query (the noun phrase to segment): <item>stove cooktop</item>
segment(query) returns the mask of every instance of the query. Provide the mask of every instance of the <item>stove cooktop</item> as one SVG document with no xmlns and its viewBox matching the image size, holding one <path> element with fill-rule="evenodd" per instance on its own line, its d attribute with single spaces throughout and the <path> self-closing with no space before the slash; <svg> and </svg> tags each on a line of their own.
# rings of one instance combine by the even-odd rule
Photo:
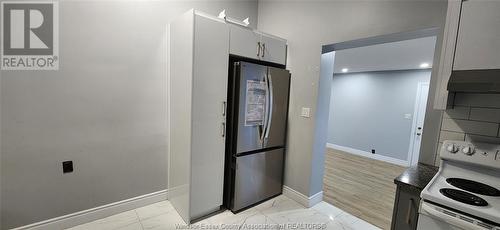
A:
<svg viewBox="0 0 500 230">
<path fill-rule="evenodd" d="M 447 181 L 451 178 L 459 178 L 479 183 L 490 186 L 496 190 L 500 190 L 500 170 L 491 171 L 487 173 L 475 171 L 473 167 L 465 167 L 454 162 L 447 162 L 442 165 L 440 170 L 431 182 L 424 189 L 421 194 L 421 198 L 425 201 L 429 201 L 455 210 L 491 221 L 500 225 L 500 196 L 493 196 L 483 195 L 479 193 L 474 193 L 470 191 L 471 184 L 467 184 L 467 186 L 457 185 L 463 187 L 461 188 L 456 186 Z M 474 192 L 478 190 L 483 193 L 482 189 L 473 188 Z M 452 192 L 455 190 L 461 192 Z M 476 198 L 470 198 L 474 196 Z"/>
<path fill-rule="evenodd" d="M 440 193 L 449 198 L 466 204 L 477 206 L 487 206 L 488 202 L 481 198 L 473 194 L 461 190 L 446 188 L 442 189 L 439 189 Z"/>
<path fill-rule="evenodd" d="M 440 154 L 441 162 L 439 171 L 432 180 L 423 190 L 420 197 L 425 201 L 441 205 L 442 207 L 493 222 L 500 227 L 500 145 L 489 144 L 485 143 L 472 143 L 461 141 L 444 141 L 440 150 Z"/>
<path fill-rule="evenodd" d="M 488 185 L 478 182 L 461 178 L 447 178 L 446 181 L 447 182 L 455 187 L 459 188 L 466 191 L 476 194 L 488 196 L 496 196 L 494 197 L 500 196 L 500 190 Z"/>
</svg>

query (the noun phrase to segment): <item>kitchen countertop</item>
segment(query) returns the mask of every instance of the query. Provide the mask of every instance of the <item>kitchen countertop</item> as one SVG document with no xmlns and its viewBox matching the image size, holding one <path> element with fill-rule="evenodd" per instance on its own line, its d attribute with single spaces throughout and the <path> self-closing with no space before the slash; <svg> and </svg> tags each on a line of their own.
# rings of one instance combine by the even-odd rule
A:
<svg viewBox="0 0 500 230">
<path fill-rule="evenodd" d="M 437 172 L 439 168 L 435 166 L 428 165 L 422 164 L 418 164 L 417 166 L 413 166 L 407 169 L 399 176 L 394 179 L 394 183 L 398 185 L 404 186 L 414 190 L 421 191 L 432 179 Z"/>
</svg>

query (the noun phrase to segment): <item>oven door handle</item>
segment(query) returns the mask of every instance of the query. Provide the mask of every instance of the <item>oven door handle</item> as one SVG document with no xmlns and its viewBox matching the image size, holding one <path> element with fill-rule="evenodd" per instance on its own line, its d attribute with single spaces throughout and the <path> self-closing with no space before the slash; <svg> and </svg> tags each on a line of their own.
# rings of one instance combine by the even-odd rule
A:
<svg viewBox="0 0 500 230">
<path fill-rule="evenodd" d="M 448 223 L 454 226 L 459 227 L 464 229 L 477 230 L 483 230 L 485 229 L 481 227 L 472 223 L 459 219 L 460 218 L 450 216 L 444 213 L 437 210 L 430 205 L 426 203 L 421 203 L 421 208 L 422 214 L 426 214 L 427 215 L 438 219 Z"/>
</svg>

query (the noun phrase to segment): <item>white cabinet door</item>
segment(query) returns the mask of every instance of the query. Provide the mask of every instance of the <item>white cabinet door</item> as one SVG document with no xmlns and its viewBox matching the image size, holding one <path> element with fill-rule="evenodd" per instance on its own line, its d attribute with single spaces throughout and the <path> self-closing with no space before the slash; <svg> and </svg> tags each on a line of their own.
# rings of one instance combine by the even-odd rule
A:
<svg viewBox="0 0 500 230">
<path fill-rule="evenodd" d="M 249 58 L 256 59 L 260 59 L 261 53 L 261 49 L 259 49 L 260 40 L 261 35 L 249 29 L 240 27 L 240 26 L 230 24 L 230 53 L 236 55 Z"/>
<path fill-rule="evenodd" d="M 192 140 L 191 151 L 191 184 L 190 189 L 191 193 L 190 214 L 192 219 L 198 218 L 219 209 L 222 204 L 223 193 L 225 143 L 224 131 L 225 113 L 222 108 L 226 100 L 227 92 L 229 41 L 229 30 L 226 24 L 218 20 L 197 15 L 195 19 L 192 97 L 192 131 L 191 136 Z"/>
<path fill-rule="evenodd" d="M 500 1 L 482 0 L 470 0 L 462 2 L 462 8 L 457 42 L 455 54 L 454 70 L 489 69 L 500 69 Z"/>
<path fill-rule="evenodd" d="M 282 64 L 285 65 L 286 63 L 286 56 L 287 48 L 286 41 L 278 38 L 276 38 L 263 34 L 261 38 L 261 41 L 263 53 L 261 55 L 261 59 L 265 61 Z"/>
<path fill-rule="evenodd" d="M 268 35 L 259 33 L 246 28 L 231 24 L 230 27 L 230 54 L 251 58 L 284 65 L 286 64 L 286 57 L 287 49 L 286 40 L 285 40 Z"/>
</svg>

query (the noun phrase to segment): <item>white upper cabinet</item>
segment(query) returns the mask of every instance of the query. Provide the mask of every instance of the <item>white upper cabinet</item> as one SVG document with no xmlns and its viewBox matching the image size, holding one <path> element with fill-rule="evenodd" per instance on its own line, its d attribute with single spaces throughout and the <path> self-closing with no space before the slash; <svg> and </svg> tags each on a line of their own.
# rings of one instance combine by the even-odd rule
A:
<svg viewBox="0 0 500 230">
<path fill-rule="evenodd" d="M 282 39 L 273 37 L 263 34 L 262 33 L 261 40 L 262 49 L 261 60 L 262 60 L 270 62 L 282 64 L 286 64 L 286 56 L 287 48 L 286 41 Z"/>
<path fill-rule="evenodd" d="M 230 24 L 230 53 L 236 55 L 249 58 L 256 59 L 260 59 L 261 53 L 261 48 L 260 39 L 261 35 L 251 30 L 235 25 Z"/>
<path fill-rule="evenodd" d="M 470 0 L 463 1 L 460 18 L 460 22 L 457 41 L 455 55 L 453 70 L 491 69 L 500 69 L 500 1 L 482 0 Z"/>
<path fill-rule="evenodd" d="M 286 64 L 286 55 L 287 49 L 286 40 L 281 39 L 270 35 L 264 34 L 236 25 L 230 24 L 230 54 L 251 58 L 284 65 Z"/>
<path fill-rule="evenodd" d="M 448 5 L 446 22 L 441 50 L 440 62 L 438 68 L 438 79 L 434 105 L 434 109 L 446 109 L 448 96 L 447 84 L 453 71 L 466 70 L 491 69 L 500 69 L 500 1 L 494 0 L 468 0 L 464 1 L 458 0 L 449 0 Z"/>
</svg>

